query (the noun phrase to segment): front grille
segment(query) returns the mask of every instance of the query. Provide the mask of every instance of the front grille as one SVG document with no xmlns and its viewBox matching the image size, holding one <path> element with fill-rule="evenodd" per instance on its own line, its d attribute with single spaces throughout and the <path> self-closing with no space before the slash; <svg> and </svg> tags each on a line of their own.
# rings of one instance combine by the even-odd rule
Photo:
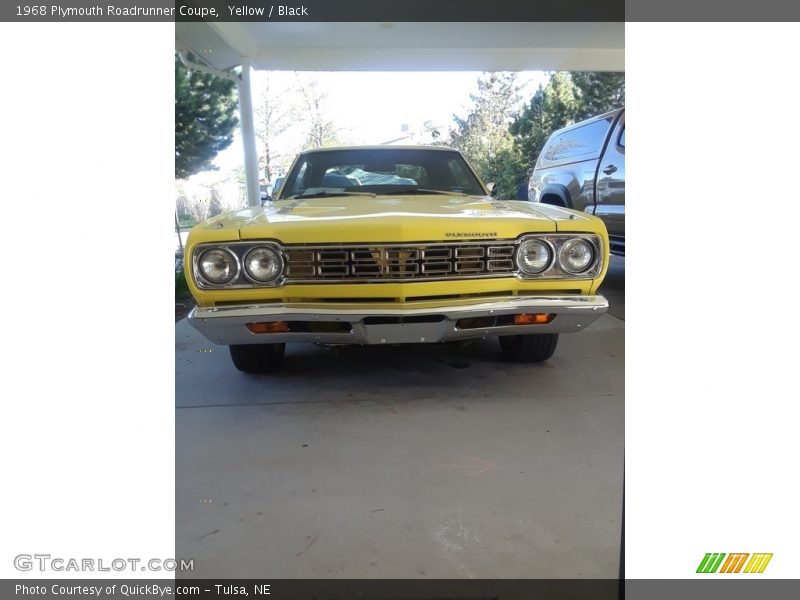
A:
<svg viewBox="0 0 800 600">
<path fill-rule="evenodd" d="M 287 282 L 314 281 L 392 281 L 446 279 L 452 278 L 508 276 L 515 272 L 514 256 L 515 248 L 513 242 L 495 242 L 472 243 L 335 246 L 289 246 L 285 248 L 287 260 Z"/>
</svg>

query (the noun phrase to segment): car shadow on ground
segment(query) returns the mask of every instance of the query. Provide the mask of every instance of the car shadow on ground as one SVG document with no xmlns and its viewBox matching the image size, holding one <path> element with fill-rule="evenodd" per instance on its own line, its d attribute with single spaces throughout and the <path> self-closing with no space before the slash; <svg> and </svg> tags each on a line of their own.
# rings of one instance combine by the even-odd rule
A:
<svg viewBox="0 0 800 600">
<path fill-rule="evenodd" d="M 249 375 L 238 372 L 233 365 L 226 347 L 212 345 L 183 320 L 176 327 L 176 407 L 313 403 L 335 401 L 379 400 L 387 394 L 394 397 L 450 399 L 508 397 L 512 396 L 551 397 L 581 394 L 615 394 L 623 391 L 624 347 L 624 323 L 606 315 L 584 333 L 562 335 L 554 357 L 540 363 L 514 363 L 503 358 L 497 339 L 478 340 L 471 343 L 427 344 L 400 346 L 318 346 L 311 344 L 289 344 L 282 368 L 273 374 Z"/>
</svg>

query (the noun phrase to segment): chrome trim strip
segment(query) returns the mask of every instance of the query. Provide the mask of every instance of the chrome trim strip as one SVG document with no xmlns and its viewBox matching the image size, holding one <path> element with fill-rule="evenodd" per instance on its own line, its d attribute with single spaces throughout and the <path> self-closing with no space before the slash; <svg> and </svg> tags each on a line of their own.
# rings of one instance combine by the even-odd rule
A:
<svg viewBox="0 0 800 600">
<path fill-rule="evenodd" d="M 302 305 L 255 304 L 247 306 L 196 308 L 189 314 L 189 322 L 212 342 L 223 345 L 268 343 L 307 342 L 349 344 L 428 343 L 530 333 L 566 333 L 582 331 L 608 310 L 608 302 L 603 296 L 530 296 L 458 306 L 435 308 L 330 308 L 320 304 Z M 246 327 L 246 323 L 272 321 L 344 322 L 352 324 L 349 332 L 293 332 L 270 334 L 253 334 Z M 515 326 L 502 325 L 470 329 L 458 329 L 455 324 L 461 319 L 498 316 L 522 313 L 550 313 L 557 315 L 549 324 Z M 364 324 L 367 317 L 413 317 L 417 316 L 443 317 L 433 322 L 378 325 Z"/>
</svg>

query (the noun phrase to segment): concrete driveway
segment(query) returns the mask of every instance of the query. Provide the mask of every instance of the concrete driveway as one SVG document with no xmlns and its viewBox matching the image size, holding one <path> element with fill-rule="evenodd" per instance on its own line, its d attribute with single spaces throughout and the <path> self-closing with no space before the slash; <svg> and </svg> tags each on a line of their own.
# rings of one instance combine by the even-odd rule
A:
<svg viewBox="0 0 800 600">
<path fill-rule="evenodd" d="M 599 291 L 602 294 L 608 299 L 610 305 L 609 312 L 612 315 L 623 320 L 625 319 L 625 258 L 612 255 L 606 277 Z"/>
<path fill-rule="evenodd" d="M 183 320 L 176 324 L 176 555 L 194 559 L 196 577 L 345 578 L 614 578 L 618 576 L 624 437 L 624 321 L 608 313 L 584 333 L 563 335 L 554 358 L 538 366 L 504 363 L 496 339 L 460 346 L 371 347 L 330 349 L 309 345 L 288 346 L 284 372 L 270 376 L 246 376 L 234 370 L 226 348 L 209 344 Z M 624 259 L 618 267 L 624 287 Z M 611 291 L 624 300 L 617 285 Z"/>
</svg>

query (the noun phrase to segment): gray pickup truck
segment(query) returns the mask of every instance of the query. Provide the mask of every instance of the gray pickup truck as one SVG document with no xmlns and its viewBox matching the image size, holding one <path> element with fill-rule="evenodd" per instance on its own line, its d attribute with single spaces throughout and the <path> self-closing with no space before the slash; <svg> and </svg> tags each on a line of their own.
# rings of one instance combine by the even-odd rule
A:
<svg viewBox="0 0 800 600">
<path fill-rule="evenodd" d="M 528 196 L 531 201 L 567 207 L 596 215 L 604 221 L 609 233 L 611 253 L 624 256 L 625 246 L 624 200 L 625 196 L 625 116 L 623 108 L 575 124 L 554 132 L 548 140 L 541 152 L 529 181 Z"/>
</svg>

